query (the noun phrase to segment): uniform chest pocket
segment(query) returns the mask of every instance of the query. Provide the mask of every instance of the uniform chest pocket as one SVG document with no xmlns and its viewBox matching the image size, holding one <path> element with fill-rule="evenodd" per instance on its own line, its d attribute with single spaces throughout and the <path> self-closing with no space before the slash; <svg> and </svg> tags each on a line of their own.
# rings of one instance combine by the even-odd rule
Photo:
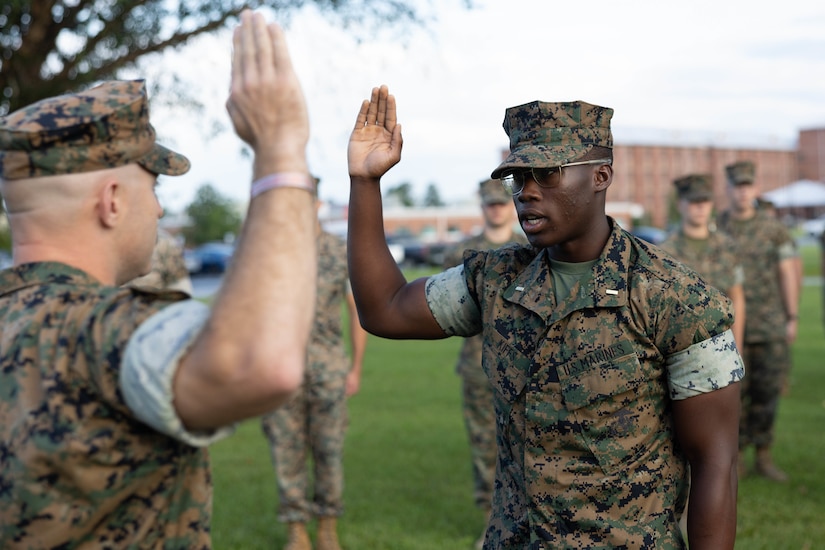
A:
<svg viewBox="0 0 825 550">
<path fill-rule="evenodd" d="M 511 404 L 521 395 L 529 380 L 532 362 L 531 358 L 515 347 L 512 342 L 494 330 L 485 330 L 484 335 L 482 364 L 485 372 L 494 390 L 506 403 Z"/>
<path fill-rule="evenodd" d="M 647 377 L 635 353 L 631 353 L 578 371 L 564 378 L 561 383 L 564 405 L 573 418 L 581 441 L 596 458 L 606 473 L 619 471 L 635 460 L 650 447 L 651 439 L 661 433 L 662 409 L 664 398 L 656 388 L 660 385 Z"/>
</svg>

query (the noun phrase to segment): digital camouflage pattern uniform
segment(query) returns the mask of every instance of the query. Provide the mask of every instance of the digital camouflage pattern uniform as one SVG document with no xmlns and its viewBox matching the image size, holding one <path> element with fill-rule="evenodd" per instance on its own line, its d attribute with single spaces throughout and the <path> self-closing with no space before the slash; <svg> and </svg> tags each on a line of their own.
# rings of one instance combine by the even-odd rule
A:
<svg viewBox="0 0 825 550">
<path fill-rule="evenodd" d="M 470 444 L 473 473 L 474 495 L 475 505 L 484 510 L 489 510 L 491 505 L 495 474 L 496 451 L 495 432 L 495 419 L 492 389 L 486 375 L 481 367 L 482 349 L 482 339 L 481 334 L 464 339 L 456 365 L 456 371 L 462 380 L 462 413 Z M 522 233 L 513 232 L 511 238 L 503 243 L 494 243 L 488 240 L 483 233 L 466 239 L 448 253 L 444 262 L 445 267 L 451 267 L 462 263 L 464 250 L 492 250 L 512 243 L 527 244 L 526 239 Z"/>
<path fill-rule="evenodd" d="M 744 271 L 744 289 L 746 317 L 742 355 L 749 374 L 742 387 L 743 403 L 742 416 L 740 422 L 740 449 L 752 444 L 761 447 L 769 447 L 773 440 L 773 428 L 784 379 L 790 369 L 790 353 L 786 338 L 786 312 L 782 297 L 778 267 L 781 260 L 794 257 L 796 252 L 792 237 L 781 222 L 762 212 L 757 211 L 756 215 L 748 220 L 741 221 L 733 219 L 729 212 L 724 212 L 718 219 L 719 229 L 730 235 L 736 244 L 736 253 Z"/>
<path fill-rule="evenodd" d="M 676 355 L 697 343 L 707 357 L 725 357 L 723 368 L 705 370 L 705 364 L 694 364 L 691 376 L 679 382 L 681 388 L 691 388 L 695 382 L 720 389 L 743 378 L 743 371 L 733 341 L 715 338 L 729 330 L 733 320 L 731 302 L 682 264 L 626 232 L 611 220 L 613 229 L 605 249 L 591 269 L 592 276 L 574 285 L 568 298 L 556 304 L 552 279 L 545 252 L 528 247 L 507 247 L 495 251 L 467 253 L 464 263 L 464 275 L 471 299 L 478 307 L 484 345 L 482 365 L 493 387 L 497 426 L 498 466 L 491 522 L 485 539 L 484 549 L 607 548 L 686 548 L 678 523 L 687 497 L 686 459 L 676 443 L 671 408 L 672 390 L 675 375 L 667 364 Z M 428 281 L 428 296 L 441 283 L 436 276 Z M 442 326 L 448 334 L 456 334 L 455 328 Z"/>
<path fill-rule="evenodd" d="M 142 322 L 168 305 L 186 298 L 184 294 L 105 286 L 78 269 L 59 263 L 38 261 L 0 271 L 0 419 L 0 548 L 178 548 L 197 549 L 210 547 L 211 484 L 207 452 L 161 434 L 138 420 L 125 403 L 119 383 L 122 356 L 131 336 Z M 155 143 L 155 133 L 148 121 L 148 103 L 143 81 L 106 83 L 88 91 L 40 101 L 0 119 L 0 176 L 9 182 L 35 177 L 91 171 L 137 163 L 156 173 L 175 175 L 187 172 L 189 161 Z"/>
<path fill-rule="evenodd" d="M 492 515 L 484 542 L 486 550 L 512 550 L 560 548 L 686 548 L 678 522 L 688 496 L 687 463 L 674 434 L 672 402 L 722 388 L 741 379 L 744 373 L 730 329 L 733 319 L 731 302 L 697 275 L 659 249 L 638 240 L 609 219 L 612 229 L 601 255 L 582 273 L 570 278 L 560 275 L 559 301 L 547 251 L 517 244 L 493 251 L 467 252 L 463 265 L 428 278 L 425 292 L 431 312 L 447 335 L 483 335 L 482 366 L 493 388 L 497 427 L 497 466 Z M 508 168 L 550 168 L 580 160 L 595 147 L 612 147 L 611 109 L 579 101 L 560 103 L 534 102 L 507 109 L 503 125 L 510 139 L 510 154 L 490 176 L 496 179 Z"/>
<path fill-rule="evenodd" d="M 702 242 L 701 246 L 696 246 L 696 241 L 685 236 L 681 228 L 670 235 L 659 246 L 680 261 L 696 271 L 711 285 L 725 293 L 736 284 L 742 284 L 742 272 L 736 255 L 733 241 L 727 235 L 717 232 L 711 232 L 708 238 Z"/>
<path fill-rule="evenodd" d="M 144 320 L 170 303 L 187 297 L 179 292 L 157 293 L 102 285 L 83 272 L 61 263 L 30 263 L 0 272 L 0 317 L 4 326 L 0 340 L 0 435 L 0 548 L 208 548 L 211 501 L 211 484 L 207 451 L 184 444 L 157 432 L 135 419 L 123 400 L 118 382 L 121 357 L 131 335 Z"/>
<path fill-rule="evenodd" d="M 153 251 L 151 272 L 145 276 L 135 279 L 128 284 L 132 286 L 139 286 L 163 289 L 173 287 L 178 290 L 185 290 L 177 287 L 183 281 L 189 281 L 189 274 L 183 256 L 183 251 L 170 234 L 163 230 L 159 230 L 157 243 Z"/>
<path fill-rule="evenodd" d="M 305 523 L 314 517 L 337 517 L 343 513 L 343 442 L 348 421 L 346 403 L 346 378 L 351 366 L 343 341 L 342 306 L 350 290 L 347 264 L 346 243 L 332 234 L 321 232 L 318 241 L 318 275 L 315 319 L 308 348 L 307 366 L 302 387 L 292 399 L 277 410 L 262 417 L 262 428 L 268 439 L 277 480 L 280 508 L 277 516 L 280 521 Z M 314 462 L 313 479 L 314 484 L 312 502 L 308 500 L 310 480 L 307 464 L 308 452 Z"/>
</svg>

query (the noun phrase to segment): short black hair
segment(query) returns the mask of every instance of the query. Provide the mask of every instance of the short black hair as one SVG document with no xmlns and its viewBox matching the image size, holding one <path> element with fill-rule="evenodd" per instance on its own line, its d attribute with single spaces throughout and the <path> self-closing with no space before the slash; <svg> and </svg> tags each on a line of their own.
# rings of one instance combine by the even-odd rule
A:
<svg viewBox="0 0 825 550">
<path fill-rule="evenodd" d="M 589 152 L 582 156 L 579 160 L 589 160 L 606 159 L 613 160 L 613 149 L 608 147 L 598 146 L 594 146 Z"/>
</svg>

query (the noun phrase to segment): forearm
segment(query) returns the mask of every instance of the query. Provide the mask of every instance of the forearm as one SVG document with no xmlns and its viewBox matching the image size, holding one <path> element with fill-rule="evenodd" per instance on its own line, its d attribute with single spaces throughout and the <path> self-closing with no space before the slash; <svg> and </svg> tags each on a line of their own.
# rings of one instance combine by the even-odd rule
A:
<svg viewBox="0 0 825 550">
<path fill-rule="evenodd" d="M 251 201 L 246 222 L 230 268 L 214 303 L 210 319 L 181 368 L 192 369 L 177 393 L 179 413 L 190 428 L 217 426 L 266 412 L 283 403 L 300 384 L 303 374 L 306 344 L 313 312 L 316 263 L 314 230 L 315 218 L 313 196 L 305 190 L 285 188 L 266 192 Z M 293 163 L 282 168 L 275 166 L 259 170 L 298 171 L 301 165 Z"/>
<path fill-rule="evenodd" d="M 348 236 L 348 259 L 350 280 L 361 324 L 368 332 L 387 337 L 393 337 L 393 323 L 402 320 L 393 315 L 393 304 L 408 282 L 393 258 L 386 243 L 383 226 L 383 216 L 380 189 L 378 180 L 366 178 L 352 178 L 350 196 Z"/>
<path fill-rule="evenodd" d="M 736 504 L 737 486 L 736 463 L 734 459 L 713 464 L 691 463 L 691 484 L 688 515 L 688 537 L 691 550 L 730 549 L 734 547 L 736 532 Z"/>
<path fill-rule="evenodd" d="M 798 292 L 799 286 L 797 280 L 797 270 L 794 258 L 786 258 L 780 262 L 779 266 L 780 284 L 780 290 L 786 315 L 789 319 L 798 316 Z"/>
<path fill-rule="evenodd" d="M 361 325 L 357 313 L 354 309 L 354 302 L 353 308 L 350 312 L 350 342 L 352 370 L 360 374 L 366 347 L 368 334 Z"/>
<path fill-rule="evenodd" d="M 786 340 L 789 344 L 794 342 L 796 338 L 798 326 L 799 298 L 800 286 L 798 278 L 798 270 L 796 258 L 786 258 L 779 263 L 781 292 L 786 316 Z"/>
<path fill-rule="evenodd" d="M 733 549 L 736 527 L 738 432 L 741 385 L 735 382 L 719 389 L 682 400 L 673 401 L 673 412 L 677 438 L 689 462 L 691 479 L 688 518 L 688 537 L 691 550 L 704 549 Z"/>
<path fill-rule="evenodd" d="M 737 347 L 741 350 L 744 345 L 744 331 L 746 320 L 746 304 L 742 287 L 737 284 L 729 289 L 728 295 L 732 302 L 734 311 L 734 323 L 732 329 Z"/>
</svg>

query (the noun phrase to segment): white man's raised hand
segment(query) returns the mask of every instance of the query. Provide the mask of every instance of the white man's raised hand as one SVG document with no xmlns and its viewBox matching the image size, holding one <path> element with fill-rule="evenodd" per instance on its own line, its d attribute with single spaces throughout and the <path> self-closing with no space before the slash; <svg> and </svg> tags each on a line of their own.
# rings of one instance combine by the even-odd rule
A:
<svg viewBox="0 0 825 550">
<path fill-rule="evenodd" d="M 348 157 L 349 173 L 351 178 L 371 178 L 378 179 L 400 160 L 403 141 L 401 133 L 401 125 L 397 123 L 397 115 L 395 98 L 388 91 L 387 85 L 379 88 L 373 88 L 370 100 L 363 100 L 348 146 Z"/>
<path fill-rule="evenodd" d="M 309 125 L 305 98 L 291 61 L 283 31 L 277 24 L 267 25 L 262 15 L 246 10 L 241 14 L 241 23 L 235 30 L 233 38 L 233 56 L 230 94 L 227 103 L 227 108 L 237 134 L 254 149 L 256 157 L 256 167 L 263 168 L 261 164 L 267 165 L 268 170 L 305 170 L 305 151 L 309 136 Z"/>
</svg>

